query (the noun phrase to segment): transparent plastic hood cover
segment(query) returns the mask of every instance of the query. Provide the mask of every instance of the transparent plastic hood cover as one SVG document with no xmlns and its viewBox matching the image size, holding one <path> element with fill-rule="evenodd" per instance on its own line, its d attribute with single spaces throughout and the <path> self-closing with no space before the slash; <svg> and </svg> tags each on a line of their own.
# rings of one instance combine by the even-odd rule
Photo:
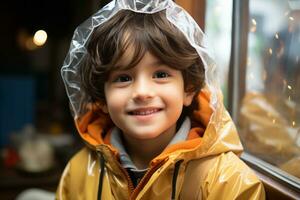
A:
<svg viewBox="0 0 300 200">
<path fill-rule="evenodd" d="M 101 9 L 79 26 L 75 30 L 70 46 L 69 52 L 68 52 L 61 69 L 61 74 L 66 87 L 67 94 L 69 98 L 74 118 L 76 119 L 86 113 L 88 109 L 81 105 L 85 105 L 90 101 L 84 94 L 81 83 L 80 70 L 84 57 L 87 53 L 86 47 L 92 32 L 97 27 L 108 20 L 118 12 L 118 11 L 126 9 L 134 12 L 145 13 L 153 13 L 165 10 L 167 19 L 179 29 L 186 37 L 189 42 L 197 51 L 203 62 L 205 69 L 205 82 L 207 87 L 211 94 L 211 99 L 210 103 L 212 108 L 214 109 L 221 103 L 221 99 L 217 97 L 219 93 L 219 88 L 216 74 L 215 72 L 216 68 L 215 63 L 208 48 L 206 38 L 204 34 L 198 25 L 190 15 L 186 11 L 171 0 L 114 0 Z"/>
</svg>

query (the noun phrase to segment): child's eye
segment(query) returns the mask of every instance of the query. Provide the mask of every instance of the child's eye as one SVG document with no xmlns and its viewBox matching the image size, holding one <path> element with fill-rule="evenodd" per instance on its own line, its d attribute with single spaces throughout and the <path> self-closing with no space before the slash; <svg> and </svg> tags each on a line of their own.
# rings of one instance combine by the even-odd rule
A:
<svg viewBox="0 0 300 200">
<path fill-rule="evenodd" d="M 132 80 L 132 78 L 128 75 L 119 75 L 119 76 L 115 78 L 113 82 L 128 82 Z"/>
<path fill-rule="evenodd" d="M 166 72 L 162 71 L 158 71 L 154 73 L 153 78 L 166 78 L 170 76 L 170 74 Z"/>
</svg>

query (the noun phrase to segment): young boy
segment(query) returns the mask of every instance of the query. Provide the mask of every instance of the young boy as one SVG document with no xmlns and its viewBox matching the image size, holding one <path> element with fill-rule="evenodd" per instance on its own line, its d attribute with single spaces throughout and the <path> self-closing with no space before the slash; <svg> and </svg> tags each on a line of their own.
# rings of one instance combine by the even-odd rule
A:
<svg viewBox="0 0 300 200">
<path fill-rule="evenodd" d="M 235 154 L 241 154 L 242 148 L 235 127 L 224 107 L 214 80 L 212 63 L 203 41 L 203 34 L 198 26 L 185 11 L 170 0 L 126 1 L 116 0 L 106 6 L 75 31 L 70 50 L 62 69 L 62 73 L 75 117 L 75 123 L 80 134 L 87 146 L 73 157 L 64 171 L 57 192 L 57 199 L 205 199 L 264 199 L 264 188 L 255 175 Z"/>
</svg>

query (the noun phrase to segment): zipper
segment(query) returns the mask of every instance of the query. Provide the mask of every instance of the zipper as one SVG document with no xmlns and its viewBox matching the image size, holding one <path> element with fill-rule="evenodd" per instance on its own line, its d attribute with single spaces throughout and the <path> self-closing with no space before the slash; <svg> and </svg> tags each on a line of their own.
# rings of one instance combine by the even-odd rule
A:
<svg viewBox="0 0 300 200">
<path fill-rule="evenodd" d="M 131 179 L 127 171 L 122 167 L 120 163 L 114 160 L 114 161 L 122 172 L 127 180 L 128 183 L 129 195 L 130 198 L 128 199 L 135 199 L 142 188 L 149 179 L 152 174 L 165 163 L 165 160 L 162 161 L 158 164 L 149 169 L 138 184 L 134 189 L 134 187 Z"/>
<path fill-rule="evenodd" d="M 166 159 L 164 160 L 163 160 L 159 163 L 148 170 L 141 180 L 133 191 L 133 192 L 130 197 L 130 199 L 135 200 L 137 196 L 139 192 L 140 192 L 142 188 L 150 178 L 153 173 L 165 163 Z"/>
<path fill-rule="evenodd" d="M 171 200 L 175 200 L 176 196 L 176 195 L 177 179 L 179 171 L 180 166 L 183 161 L 184 160 L 180 160 L 176 162 L 174 168 L 173 176 L 172 181 Z"/>
<path fill-rule="evenodd" d="M 136 198 L 138 194 L 141 190 L 142 188 L 150 178 L 153 173 L 164 164 L 167 160 L 168 159 L 165 159 L 161 161 L 157 164 L 149 169 L 145 174 L 141 180 L 135 188 L 134 187 L 131 179 L 127 171 L 121 165 L 116 159 L 112 159 L 112 160 L 119 168 L 125 177 L 128 183 L 129 197 L 129 199 L 133 199 L 132 200 L 136 199 Z M 99 148 L 96 148 L 97 153 L 99 153 L 101 152 Z M 114 157 L 113 155 L 112 157 Z"/>
<path fill-rule="evenodd" d="M 121 165 L 118 161 L 115 160 L 117 159 L 112 159 L 112 160 L 118 167 L 121 171 L 125 177 L 128 183 L 129 196 L 131 195 L 134 190 L 134 187 L 130 177 L 128 173 Z M 98 152 L 100 153 L 100 151 L 98 148 L 97 151 Z M 113 157 L 115 156 L 110 156 Z"/>
<path fill-rule="evenodd" d="M 134 187 L 131 179 L 127 171 L 125 171 L 127 170 L 123 168 L 119 162 L 116 162 L 119 168 L 123 173 L 124 174 L 126 179 L 127 179 L 129 192 L 129 196 L 133 193 L 134 189 Z"/>
<path fill-rule="evenodd" d="M 129 195 L 129 199 L 135 199 L 142 188 L 149 179 L 153 173 L 165 163 L 166 159 L 161 161 L 161 162 L 149 169 L 138 184 L 134 189 L 134 187 L 131 179 L 127 171 L 121 165 L 121 164 L 114 159 L 114 161 L 119 168 L 123 173 L 126 179 L 127 179 L 128 185 Z"/>
</svg>

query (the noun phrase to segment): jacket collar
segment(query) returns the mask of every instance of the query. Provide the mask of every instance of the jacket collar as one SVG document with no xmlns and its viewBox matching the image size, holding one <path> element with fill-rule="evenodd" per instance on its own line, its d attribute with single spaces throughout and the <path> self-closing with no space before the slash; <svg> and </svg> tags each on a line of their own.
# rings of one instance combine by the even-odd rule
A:
<svg viewBox="0 0 300 200">
<path fill-rule="evenodd" d="M 131 170 L 136 172 L 148 170 L 146 169 L 139 169 L 135 166 L 130 157 L 127 153 L 122 141 L 121 136 L 121 132 L 119 128 L 115 127 L 114 127 L 111 134 L 110 141 L 112 145 L 113 146 L 118 150 L 120 158 L 120 161 L 123 167 Z M 189 118 L 190 117 L 186 117 L 177 132 L 173 138 L 170 142 L 168 146 L 171 145 L 184 141 L 187 139 L 189 131 L 191 127 L 191 122 Z"/>
</svg>

